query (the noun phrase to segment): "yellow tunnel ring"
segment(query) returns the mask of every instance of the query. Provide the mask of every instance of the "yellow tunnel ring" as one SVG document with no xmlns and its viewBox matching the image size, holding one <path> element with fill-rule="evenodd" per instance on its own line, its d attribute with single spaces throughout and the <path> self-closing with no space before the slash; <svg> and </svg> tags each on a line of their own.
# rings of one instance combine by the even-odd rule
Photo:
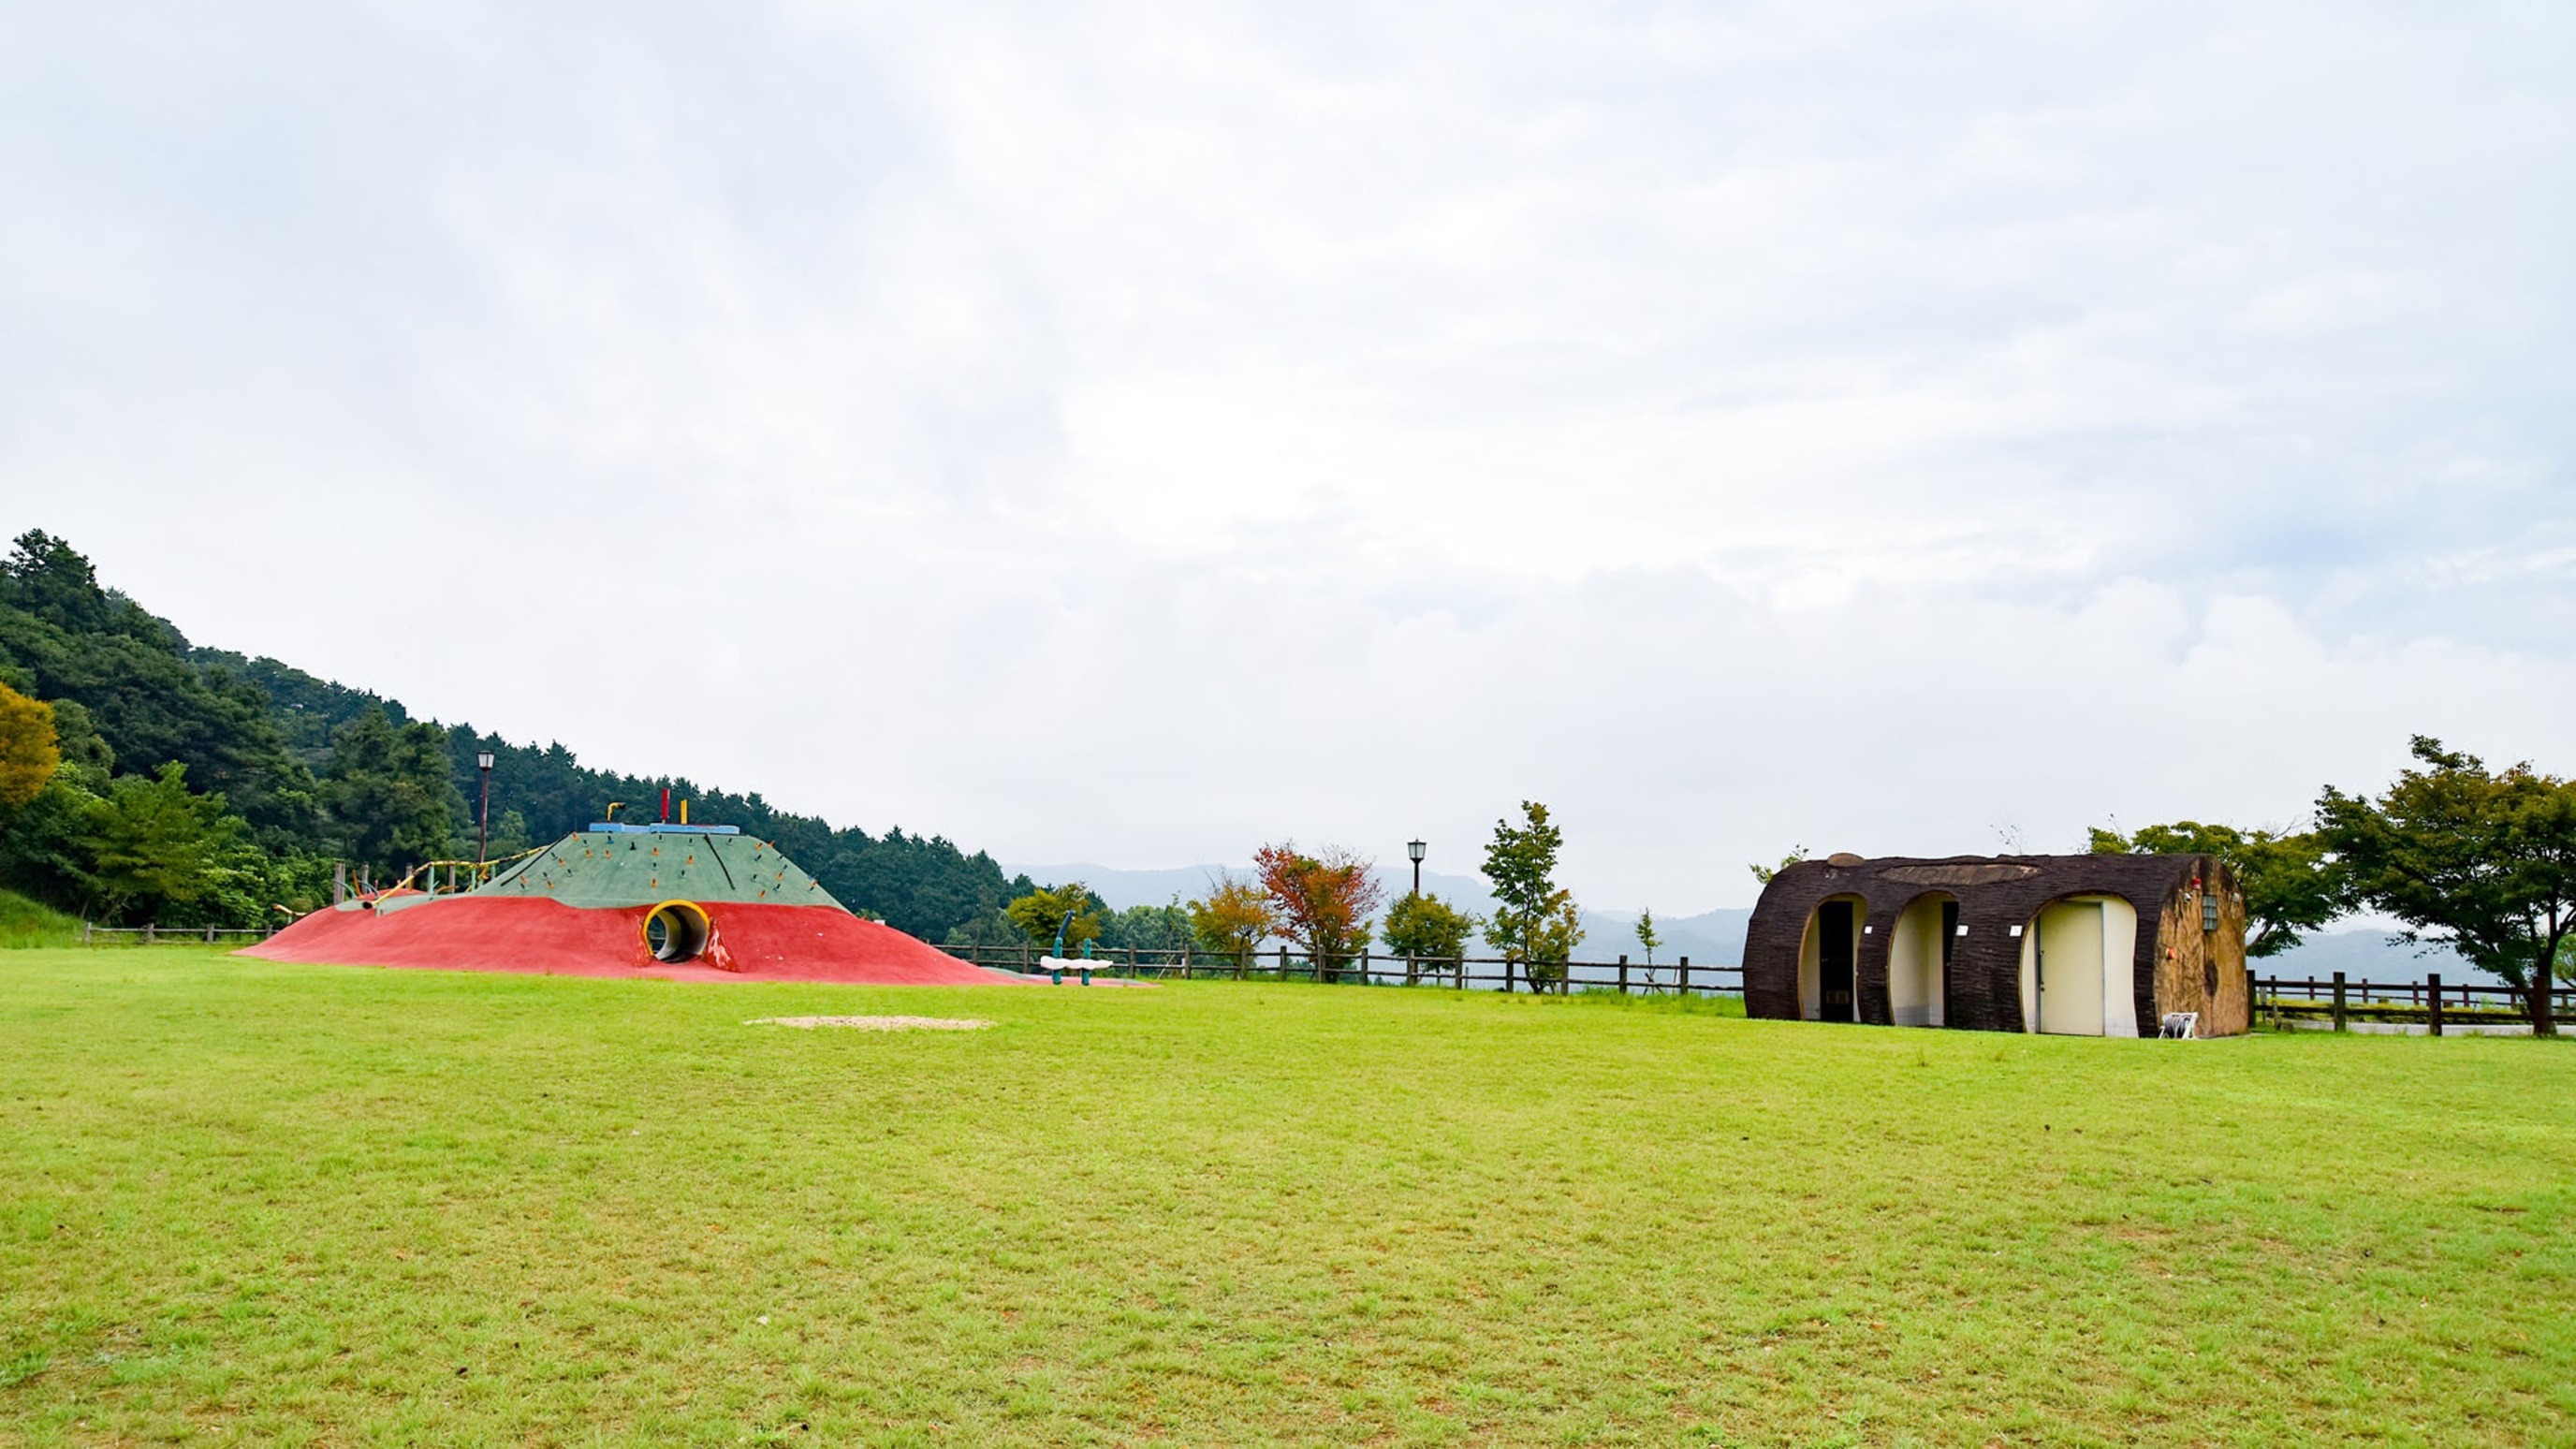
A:
<svg viewBox="0 0 2576 1449">
<path fill-rule="evenodd" d="M 671 899 L 654 906 L 643 919 L 640 927 L 646 947 L 655 960 L 666 963 L 684 963 L 694 959 L 705 950 L 712 938 L 712 923 L 704 908 L 691 900 Z"/>
</svg>

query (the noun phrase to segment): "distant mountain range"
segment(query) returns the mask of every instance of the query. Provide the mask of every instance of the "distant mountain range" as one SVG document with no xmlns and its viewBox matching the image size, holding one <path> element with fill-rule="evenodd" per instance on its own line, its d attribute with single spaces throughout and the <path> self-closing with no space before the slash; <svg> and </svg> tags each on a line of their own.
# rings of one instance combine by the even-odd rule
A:
<svg viewBox="0 0 2576 1449">
<path fill-rule="evenodd" d="M 2385 927 L 2354 927 L 2317 933 L 2292 950 L 2256 963 L 2257 975 L 2325 979 L 2340 969 L 2352 980 L 2413 981 L 2437 971 L 2449 982 L 2491 984 L 2493 980 L 2444 947 L 2427 950 L 2392 943 Z M 1226 867 L 1212 864 L 1160 870 L 1123 870 L 1087 863 L 1039 865 L 1004 863 L 1004 872 L 1051 884 L 1080 880 L 1114 910 L 1198 898 Z M 1693 915 L 1657 919 L 1657 961 L 1670 964 L 1687 955 L 1695 964 L 1740 965 L 1749 908 L 1721 908 Z M 1635 940 L 1635 913 L 1583 911 L 1585 938 L 1576 955 L 1585 960 L 1609 962 L 1624 954 L 1641 963 L 1645 956 Z M 1423 888 L 1480 915 L 1491 912 L 1492 898 L 1482 878 L 1425 871 Z M 1377 873 L 1390 901 L 1411 887 L 1410 871 L 1381 869 Z M 1234 866 L 1236 875 L 1250 875 L 1249 866 Z"/>
</svg>

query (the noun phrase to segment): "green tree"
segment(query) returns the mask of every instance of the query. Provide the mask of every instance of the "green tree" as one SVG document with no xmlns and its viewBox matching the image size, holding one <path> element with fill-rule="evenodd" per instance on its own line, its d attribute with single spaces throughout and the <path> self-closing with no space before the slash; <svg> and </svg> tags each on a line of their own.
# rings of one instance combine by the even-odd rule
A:
<svg viewBox="0 0 2576 1449">
<path fill-rule="evenodd" d="M 1642 909 L 1636 927 L 1635 934 L 1645 957 L 1646 964 L 1651 968 L 1654 963 L 1654 952 L 1663 943 L 1657 932 L 1651 909 Z"/>
<path fill-rule="evenodd" d="M 95 812 L 103 807 L 104 774 L 88 779 L 66 768 L 28 803 L 12 813 L 0 830 L 0 883 L 68 911 L 95 906 L 96 892 L 90 869 Z"/>
<path fill-rule="evenodd" d="M 2342 886 L 2324 840 L 2313 832 L 2242 831 L 2230 826 L 2185 821 L 2144 827 L 2129 835 L 2096 826 L 2089 831 L 2092 854 L 2207 854 L 2228 865 L 2243 894 L 2251 932 L 2246 943 L 2248 957 L 2267 957 L 2289 950 L 2300 942 L 2303 932 L 2320 928 L 2342 910 Z"/>
<path fill-rule="evenodd" d="M 978 916 L 951 926 L 942 938 L 943 946 L 952 950 L 962 949 L 978 952 L 1007 952 L 1023 945 L 1028 939 L 1011 921 L 1002 908 L 997 907 Z"/>
<path fill-rule="evenodd" d="M 486 852 L 489 860 L 501 860 L 529 851 L 534 844 L 526 821 L 518 810 L 504 810 L 492 820 Z"/>
<path fill-rule="evenodd" d="M 47 701 L 52 717 L 62 767 L 101 787 L 113 771 L 115 755 L 84 706 L 70 700 Z"/>
<path fill-rule="evenodd" d="M 1575 945 L 1583 938 L 1573 893 L 1556 885 L 1554 877 L 1563 836 L 1542 803 L 1523 801 L 1524 824 L 1517 826 L 1500 819 L 1487 847 L 1483 872 L 1494 892 L 1496 907 L 1484 930 L 1486 940 L 1510 961 L 1523 964 L 1533 992 L 1561 981 Z"/>
<path fill-rule="evenodd" d="M 244 823 L 227 811 L 222 795 L 195 795 L 186 788 L 184 767 L 172 762 L 150 777 L 128 775 L 114 781 L 107 796 L 88 811 L 88 876 L 96 901 L 108 917 L 186 924 L 223 914 L 218 898 L 257 874 L 263 858 L 244 840 Z"/>
<path fill-rule="evenodd" d="M 1052 948 L 1060 925 L 1063 929 L 1063 948 L 1068 953 L 1077 953 L 1085 941 L 1095 940 L 1102 934 L 1105 906 L 1079 881 L 1057 886 L 1037 888 L 1009 902 L 1003 909 L 1006 917 L 1025 937 L 1042 948 Z"/>
<path fill-rule="evenodd" d="M 174 760 L 187 766 L 192 788 L 223 795 L 272 848 L 309 839 L 315 824 L 312 775 L 285 747 L 262 692 L 224 667 L 199 667 L 178 629 L 97 582 L 91 564 L 61 539 L 30 530 L 0 564 L 0 671 L 16 676 L 20 690 L 58 706 L 66 700 L 83 705 L 116 759 L 135 770 Z"/>
<path fill-rule="evenodd" d="M 1766 887 L 1782 869 L 1801 862 L 1806 858 L 1807 848 L 1802 844 L 1796 846 L 1775 865 L 1768 866 L 1758 863 L 1748 864 L 1748 870 L 1758 882 Z"/>
<path fill-rule="evenodd" d="M 367 865 L 390 877 L 430 859 L 455 857 L 465 807 L 454 781 L 446 734 L 433 724 L 394 724 L 381 709 L 370 708 L 336 733 L 322 796 L 340 850 L 353 865 Z"/>
<path fill-rule="evenodd" d="M 2419 765 L 2405 770 L 2377 801 L 2326 787 L 2318 804 L 2318 834 L 2341 861 L 2346 899 L 2356 907 L 2378 910 L 2407 923 L 2403 939 L 2437 941 L 2524 993 L 2535 1035 L 2555 1035 L 2550 985 L 2576 920 L 2576 786 L 2519 763 L 2497 774 L 2475 756 L 2446 749 L 2437 738 L 2414 736 L 2411 753 Z"/>
<path fill-rule="evenodd" d="M 1193 934 L 1190 912 L 1176 894 L 1164 905 L 1137 905 L 1107 915 L 1099 942 L 1104 949 L 1135 950 L 1154 952 L 1181 952 L 1192 942 Z"/>
<path fill-rule="evenodd" d="M 1466 941 L 1480 923 L 1474 915 L 1457 909 L 1434 894 L 1407 893 L 1390 908 L 1382 929 L 1382 936 L 1392 954 L 1419 960 L 1453 960 L 1463 956 Z"/>
<path fill-rule="evenodd" d="M 1225 872 L 1212 881 L 1207 896 L 1187 904 L 1192 934 L 1201 948 L 1245 961 L 1277 928 L 1277 917 L 1267 894 L 1257 881 L 1240 878 Z"/>
</svg>

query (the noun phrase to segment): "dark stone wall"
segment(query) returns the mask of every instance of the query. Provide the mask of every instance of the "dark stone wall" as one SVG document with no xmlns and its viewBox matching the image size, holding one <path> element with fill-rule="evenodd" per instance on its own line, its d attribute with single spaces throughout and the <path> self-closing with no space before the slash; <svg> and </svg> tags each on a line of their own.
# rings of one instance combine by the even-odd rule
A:
<svg viewBox="0 0 2576 1449">
<path fill-rule="evenodd" d="M 1859 899 L 1864 926 L 1855 968 L 1855 1014 L 1861 1023 L 1892 1024 L 1888 985 L 1889 956 L 1897 920 L 1909 905 L 1926 896 L 1957 898 L 1965 935 L 1955 940 L 1948 970 L 1949 1027 L 2007 1031 L 2026 1030 L 2018 992 L 2022 940 L 2010 928 L 2028 926 L 2048 903 L 2071 896 L 2109 895 L 2127 901 L 2137 912 L 2138 928 L 2131 971 L 2140 1035 L 2153 1036 L 2158 1028 L 2156 965 L 2185 943 L 2194 962 L 2201 959 L 2196 907 L 2179 909 L 2200 882 L 2222 893 L 2221 935 L 2234 934 L 2216 954 L 2232 957 L 2241 976 L 2243 913 L 2234 881 L 2220 862 L 2210 856 L 2079 855 L 2053 856 L 1862 859 L 1844 855 L 1784 867 L 1767 885 L 1748 924 L 1743 960 L 1746 1012 L 1755 1018 L 1799 1018 L 1799 957 L 1806 926 L 1818 903 L 1842 895 Z M 2243 1022 L 2207 1022 L 2205 1030 L 2244 1031 Z M 2169 940 L 2187 918 L 2191 941 Z"/>
</svg>

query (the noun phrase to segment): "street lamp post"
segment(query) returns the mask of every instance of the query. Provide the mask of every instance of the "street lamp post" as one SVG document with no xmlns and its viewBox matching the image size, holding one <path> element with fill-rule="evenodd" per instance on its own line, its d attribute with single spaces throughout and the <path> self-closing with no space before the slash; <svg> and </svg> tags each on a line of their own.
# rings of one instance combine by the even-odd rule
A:
<svg viewBox="0 0 2576 1449">
<path fill-rule="evenodd" d="M 1427 852 L 1426 843 L 1416 838 L 1407 843 L 1407 854 L 1413 866 L 1413 893 L 1417 898 L 1420 894 L 1421 866 Z"/>
<path fill-rule="evenodd" d="M 488 816 L 491 773 L 495 762 L 494 752 L 481 750 L 477 755 L 477 766 L 480 773 L 480 802 L 478 814 L 478 847 L 477 862 L 478 868 L 485 863 L 488 851 Z"/>
</svg>

